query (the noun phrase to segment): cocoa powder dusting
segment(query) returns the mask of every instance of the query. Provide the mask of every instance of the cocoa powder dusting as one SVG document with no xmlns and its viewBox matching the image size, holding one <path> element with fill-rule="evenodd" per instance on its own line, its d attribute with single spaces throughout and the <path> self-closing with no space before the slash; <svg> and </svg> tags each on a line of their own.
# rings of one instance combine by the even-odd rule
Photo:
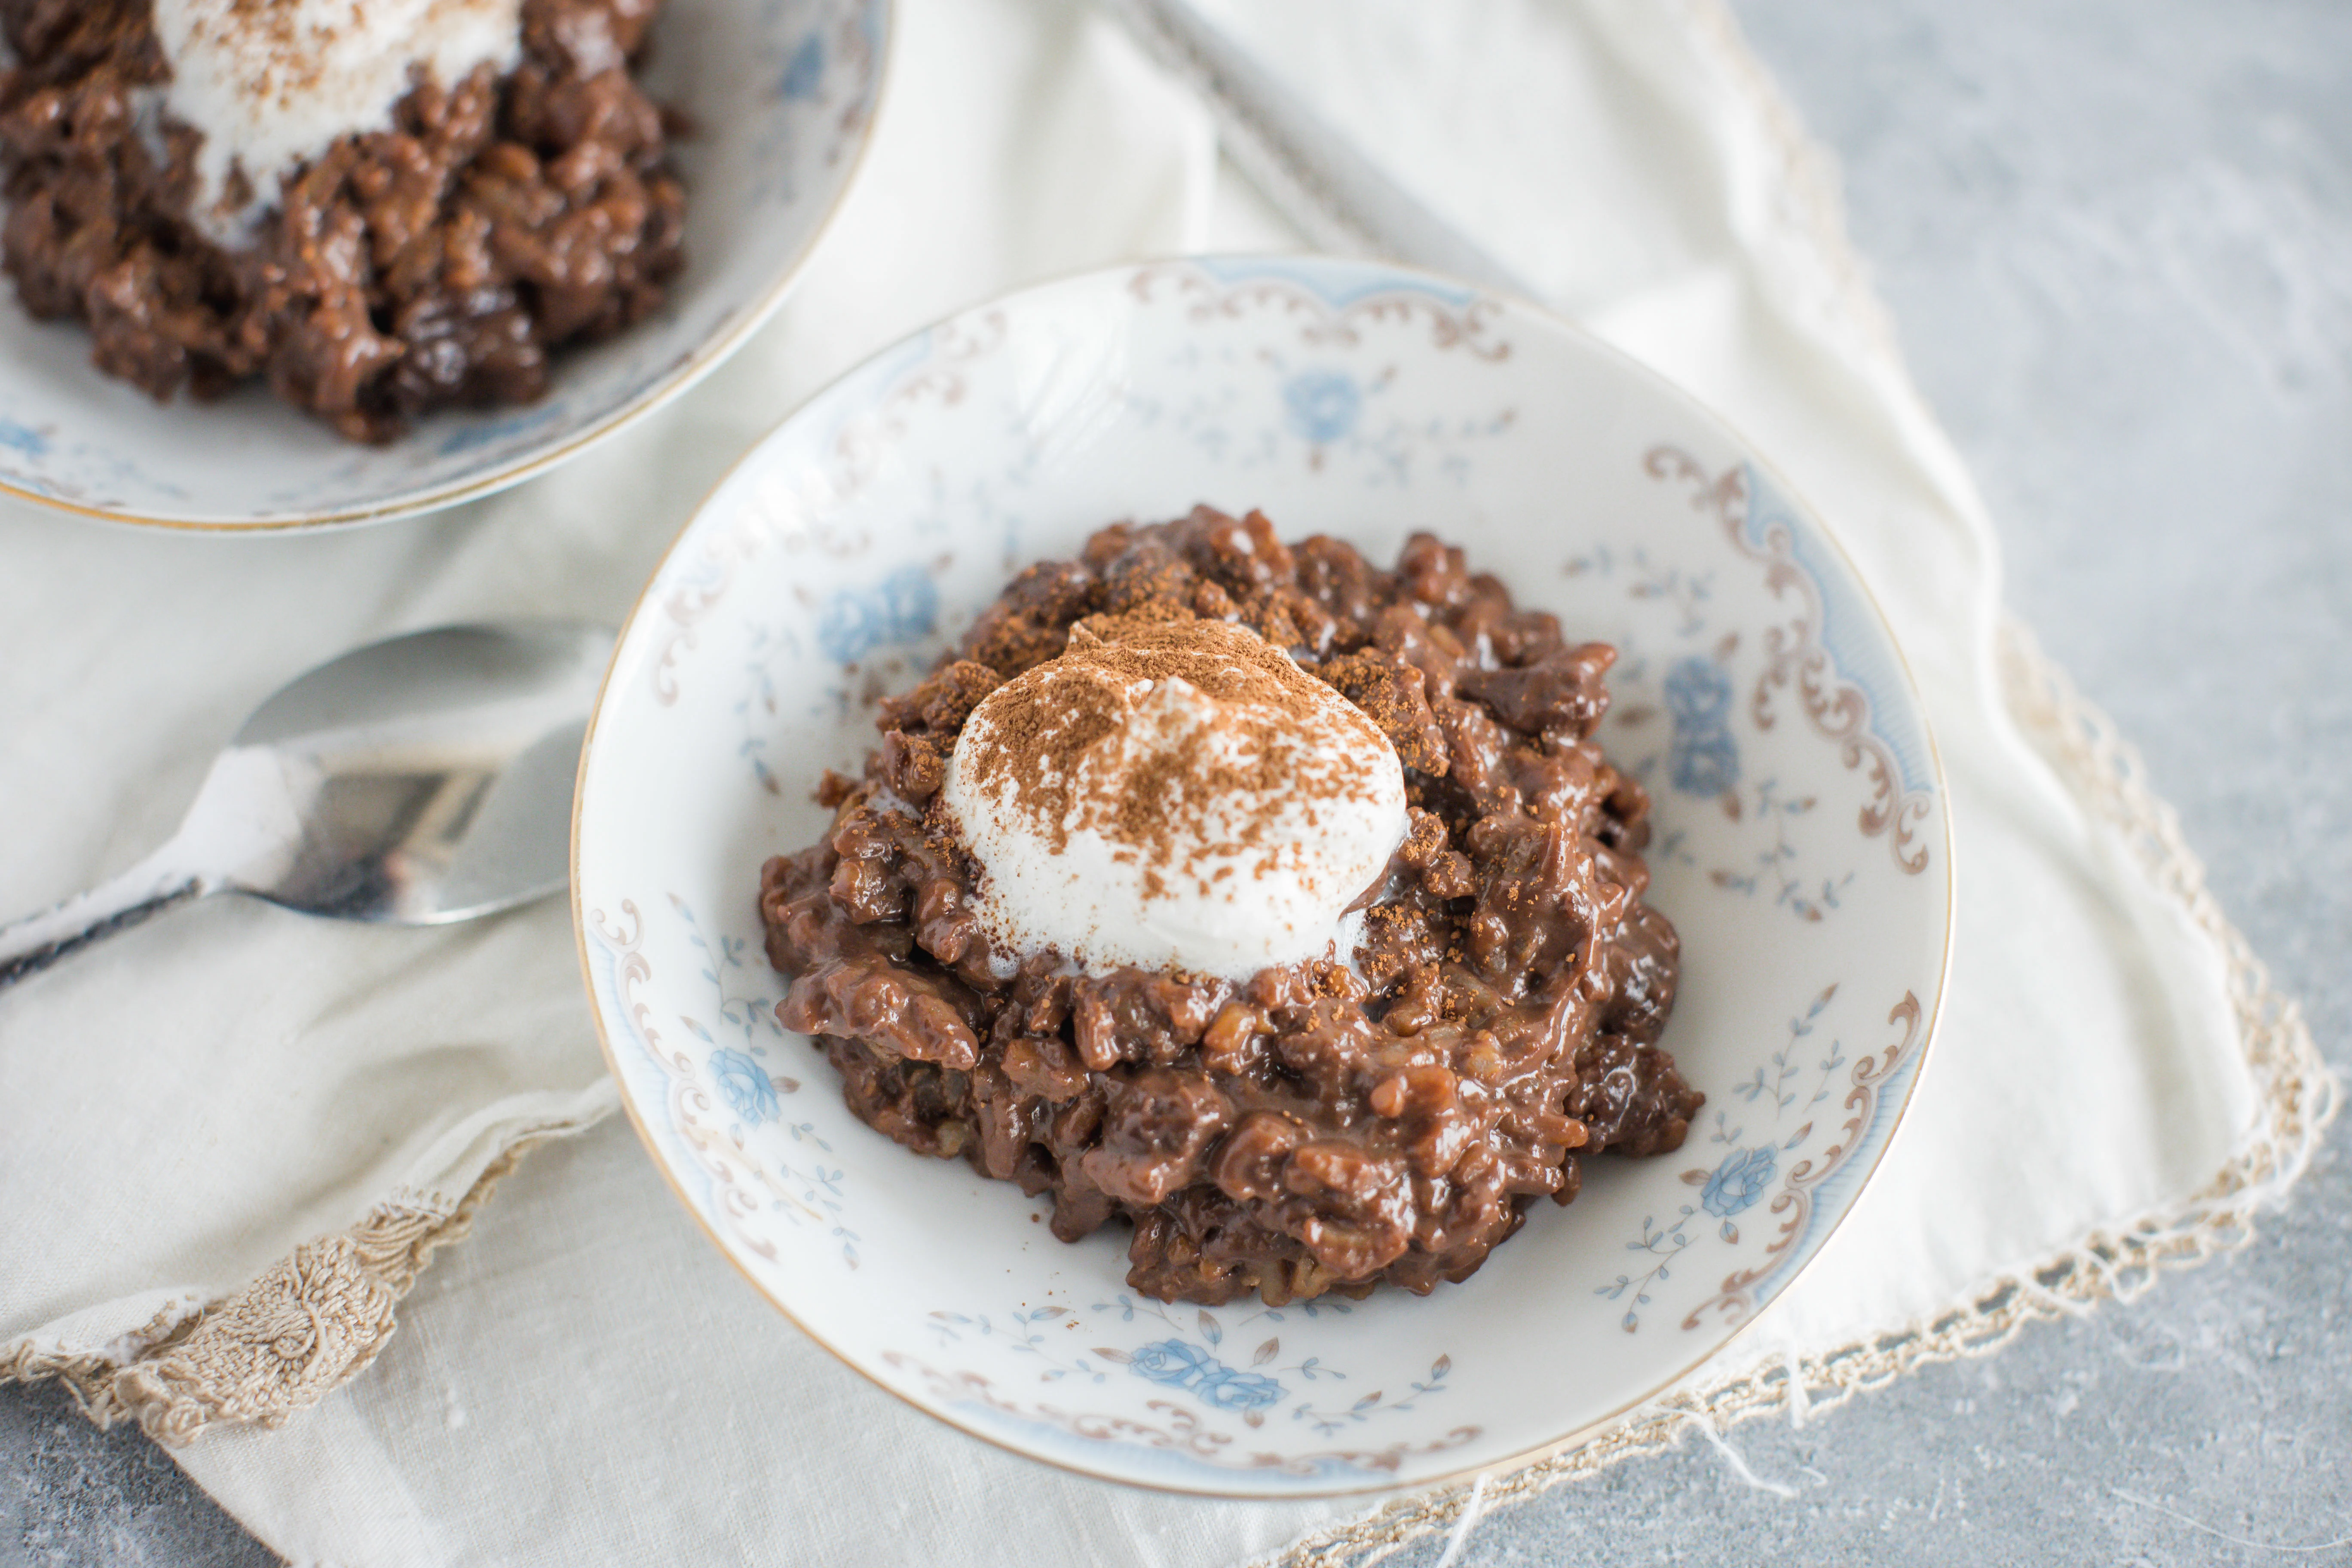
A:
<svg viewBox="0 0 2352 1568">
<path fill-rule="evenodd" d="M 1249 627 L 1194 617 L 1181 602 L 1155 595 L 1118 613 L 1089 616 L 1070 626 L 1062 655 L 1007 683 L 979 706 L 958 755 L 974 797 L 1009 801 L 1057 851 L 1074 831 L 1091 829 L 1111 842 L 1120 858 L 1145 860 L 1147 891 L 1163 893 L 1162 866 L 1207 882 L 1196 868 L 1211 858 L 1229 859 L 1262 843 L 1285 812 L 1297 806 L 1313 826 L 1321 809 L 1374 799 L 1377 768 L 1391 746 L 1375 724 Z M 1204 698 L 1207 721 L 1139 737 L 1149 750 L 1116 795 L 1090 780 L 1089 758 L 1143 731 L 1139 707 L 1173 684 Z M 1235 821 L 1235 802 L 1250 805 Z"/>
</svg>

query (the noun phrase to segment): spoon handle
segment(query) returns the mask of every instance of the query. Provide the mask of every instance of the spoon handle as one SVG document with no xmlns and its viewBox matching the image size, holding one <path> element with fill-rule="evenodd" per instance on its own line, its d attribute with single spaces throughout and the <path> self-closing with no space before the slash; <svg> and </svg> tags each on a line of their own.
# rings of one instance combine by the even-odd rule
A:
<svg viewBox="0 0 2352 1568">
<path fill-rule="evenodd" d="M 175 842 L 92 889 L 70 899 L 50 910 L 0 927 L 0 989 L 4 989 L 68 954 L 174 906 L 213 891 L 218 884 L 205 874 L 189 871 Z"/>
</svg>

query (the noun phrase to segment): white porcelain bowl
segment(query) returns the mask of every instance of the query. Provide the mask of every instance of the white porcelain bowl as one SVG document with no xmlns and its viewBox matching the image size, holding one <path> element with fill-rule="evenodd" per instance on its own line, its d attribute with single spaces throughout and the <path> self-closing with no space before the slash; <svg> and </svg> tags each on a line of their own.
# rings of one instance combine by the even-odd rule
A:
<svg viewBox="0 0 2352 1568">
<path fill-rule="evenodd" d="M 622 638 L 589 740 L 576 813 L 574 899 L 583 963 L 608 1056 L 641 1134 L 689 1209 L 755 1285 L 807 1331 L 889 1391 L 977 1436 L 1062 1466 L 1134 1483 L 1219 1494 L 1298 1495 L 1396 1487 L 1496 1465 L 1555 1446 L 1664 1388 L 1722 1346 L 1811 1258 L 1879 1159 L 1911 1089 L 1944 990 L 1952 885 L 1944 788 L 1914 692 L 1888 630 L 1830 537 L 1731 432 L 1661 380 L 1548 314 L 1421 275 L 1353 262 L 1243 258 L 1129 267 L 1039 288 L 958 317 L 880 355 L 807 405 L 741 461 L 672 546 Z M 1540 1205 L 1475 1278 L 1423 1299 L 1385 1289 L 1363 1302 L 1164 1307 L 1126 1286 L 1123 1227 L 1064 1246 L 1014 1186 L 904 1151 L 847 1113 L 829 1064 L 772 1017 L 784 985 L 764 961 L 754 893 L 763 858 L 813 842 L 830 819 L 808 797 L 821 767 L 855 768 L 872 740 L 871 696 L 908 685 L 1022 564 L 1068 553 L 1105 521 L 1170 518 L 1199 502 L 1266 509 L 1286 538 L 1328 531 L 1387 561 L 1412 529 L 1431 528 L 1581 637 L 1620 646 L 1605 744 L 1655 797 L 1653 900 L 1682 932 L 1683 991 L 1664 1042 L 1709 1100 L 1679 1153 L 1593 1164 L 1573 1205 Z"/>
<path fill-rule="evenodd" d="M 30 321 L 7 284 L 0 283 L 0 492 L 121 521 L 219 530 L 277 529 L 371 521 L 430 510 L 502 489 L 562 460 L 683 389 L 721 360 L 780 302 L 850 181 L 872 124 L 890 30 L 890 0 L 668 0 L 643 79 L 656 97 L 690 115 L 695 132 L 673 144 L 688 189 L 687 264 L 659 311 L 611 341 L 560 354 L 546 397 L 524 407 L 434 414 L 387 447 L 356 447 L 252 384 L 218 402 L 161 404 L 89 364 L 89 337 L 80 323 Z"/>
</svg>

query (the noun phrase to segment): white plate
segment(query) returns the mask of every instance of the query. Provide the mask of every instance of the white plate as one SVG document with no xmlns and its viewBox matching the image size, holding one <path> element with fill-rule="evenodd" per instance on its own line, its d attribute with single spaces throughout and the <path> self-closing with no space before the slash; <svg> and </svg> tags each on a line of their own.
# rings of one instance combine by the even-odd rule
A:
<svg viewBox="0 0 2352 1568">
<path fill-rule="evenodd" d="M 661 1167 L 718 1245 L 801 1327 L 887 1389 L 977 1436 L 1059 1465 L 1133 1483 L 1218 1494 L 1307 1495 L 1413 1484 L 1538 1452 L 1643 1400 L 1721 1347 L 1811 1259 L 1880 1157 L 1915 1080 L 1944 988 L 1952 883 L 1943 784 L 1915 694 L 1887 627 L 1828 535 L 1730 431 L 1661 380 L 1544 312 L 1385 266 L 1242 258 L 1130 267 L 1042 287 L 961 316 L 886 353 L 815 398 L 742 459 L 672 546 L 623 637 L 590 735 L 575 821 L 574 907 L 594 1011 L 629 1110 Z M 1411 529 L 1431 528 L 1582 637 L 1621 647 L 1604 743 L 1656 799 L 1653 900 L 1682 932 L 1683 990 L 1664 1042 L 1709 1101 L 1678 1154 L 1594 1163 L 1571 1207 L 1543 1205 L 1466 1284 L 1287 1308 L 1161 1306 L 1126 1287 L 1123 1226 L 1066 1247 L 1013 1186 L 907 1152 L 851 1117 L 819 1052 L 773 1022 L 784 984 L 764 961 L 754 893 L 762 859 L 814 842 L 830 818 L 807 798 L 822 766 L 854 770 L 873 738 L 868 698 L 909 684 L 1019 566 L 1074 550 L 1105 521 L 1173 517 L 1198 502 L 1266 509 L 1286 538 L 1328 531 L 1389 560 Z"/>
<path fill-rule="evenodd" d="M 688 189 L 687 263 L 656 313 L 605 342 L 559 354 L 546 397 L 520 408 L 436 413 L 383 447 L 353 445 L 251 384 L 214 404 L 180 397 L 166 405 L 91 367 L 89 332 L 78 322 L 34 322 L 0 282 L 0 492 L 117 521 L 205 529 L 278 529 L 374 521 L 430 510 L 502 489 L 570 457 L 685 388 L 722 359 L 779 304 L 846 187 L 866 143 L 881 81 L 890 26 L 890 0 L 668 0 L 643 79 L 656 97 L 689 113 L 695 132 L 672 145 Z"/>
</svg>

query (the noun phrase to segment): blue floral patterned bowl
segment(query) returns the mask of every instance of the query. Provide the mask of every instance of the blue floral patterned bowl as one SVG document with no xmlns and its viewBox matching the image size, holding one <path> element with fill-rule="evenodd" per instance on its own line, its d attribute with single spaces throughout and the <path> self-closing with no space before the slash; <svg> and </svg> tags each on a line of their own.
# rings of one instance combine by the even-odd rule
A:
<svg viewBox="0 0 2352 1568">
<path fill-rule="evenodd" d="M 1040 288 L 954 319 L 886 353 L 818 396 L 747 456 L 673 545 L 622 638 L 591 734 L 577 808 L 574 899 L 583 963 L 610 1062 L 654 1157 L 717 1244 L 799 1325 L 888 1390 L 971 1433 L 1056 1464 L 1126 1481 L 1218 1494 L 1294 1495 L 1390 1488 L 1491 1467 L 1559 1444 L 1675 1383 L 1767 1307 L 1820 1247 L 1882 1154 L 1916 1076 L 1944 989 L 1952 884 L 1944 788 L 1916 697 L 1888 630 L 1829 536 L 1731 432 L 1656 377 L 1541 311 L 1384 266 L 1293 259 L 1187 261 L 1123 268 Z M 1621 647 L 1604 742 L 1656 799 L 1653 899 L 1683 934 L 1683 990 L 1665 1042 L 1709 1101 L 1677 1154 L 1597 1164 L 1572 1206 L 1542 1205 L 1473 1279 L 1424 1299 L 1386 1290 L 1360 1302 L 1168 1307 L 1129 1289 L 1121 1235 L 1059 1244 L 1015 1188 L 901 1150 L 850 1116 L 821 1055 L 774 1022 L 782 984 L 763 961 L 754 889 L 765 856 L 814 841 L 828 819 L 807 797 L 820 767 L 854 768 L 871 740 L 870 699 L 909 683 L 1020 565 L 1073 551 L 1104 521 L 1176 516 L 1198 501 L 1265 509 L 1286 536 L 1329 531 L 1384 558 L 1415 528 L 1432 528 L 1582 637 Z"/>
<path fill-rule="evenodd" d="M 278 529 L 372 521 L 438 509 L 504 488 L 561 461 L 689 385 L 740 343 L 779 303 L 848 184 L 867 137 L 881 82 L 891 0 L 668 0 L 645 77 L 656 96 L 691 113 L 697 131 L 675 147 L 688 189 L 687 265 L 656 314 L 608 342 L 559 356 L 546 397 L 517 409 L 438 413 L 385 447 L 356 447 L 252 385 L 220 402 L 160 404 L 90 366 L 89 335 L 77 322 L 33 322 L 0 284 L 0 492 L 116 521 L 219 530 Z"/>
</svg>

